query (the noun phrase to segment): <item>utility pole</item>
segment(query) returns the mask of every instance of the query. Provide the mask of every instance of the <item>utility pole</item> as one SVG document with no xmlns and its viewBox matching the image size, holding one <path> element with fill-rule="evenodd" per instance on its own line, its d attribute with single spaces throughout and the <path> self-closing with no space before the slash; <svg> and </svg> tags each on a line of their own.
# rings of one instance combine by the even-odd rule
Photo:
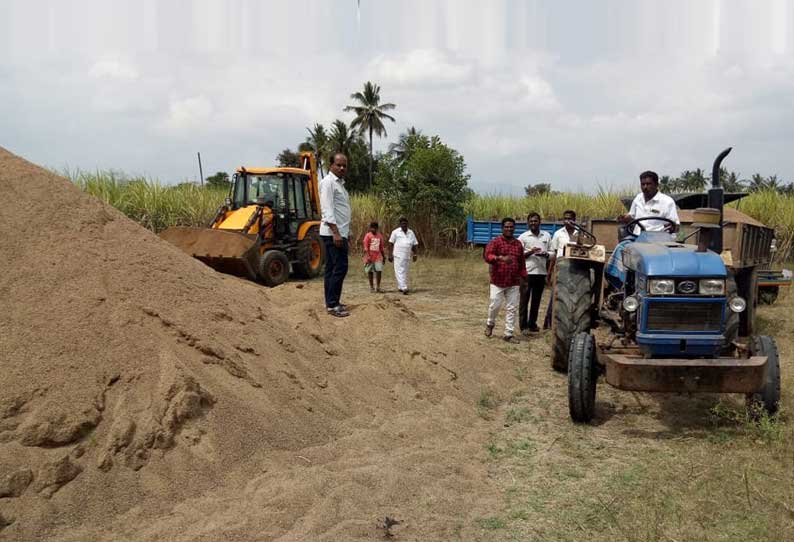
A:
<svg viewBox="0 0 794 542">
<path fill-rule="evenodd" d="M 202 166 L 200 152 L 197 152 L 198 159 L 198 163 L 200 174 L 200 180 L 202 187 L 204 184 L 204 180 Z"/>
</svg>

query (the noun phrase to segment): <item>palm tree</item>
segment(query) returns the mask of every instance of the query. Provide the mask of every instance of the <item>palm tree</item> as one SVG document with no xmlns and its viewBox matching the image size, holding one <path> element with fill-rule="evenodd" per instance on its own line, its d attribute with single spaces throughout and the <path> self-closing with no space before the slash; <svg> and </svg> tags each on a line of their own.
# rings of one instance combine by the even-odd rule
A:
<svg viewBox="0 0 794 542">
<path fill-rule="evenodd" d="M 348 127 L 346 123 L 340 120 L 336 120 L 332 125 L 328 140 L 329 159 L 336 153 L 342 153 L 350 157 L 352 148 L 358 135 Z"/>
<path fill-rule="evenodd" d="M 721 173 L 722 181 L 722 185 L 725 192 L 741 192 L 744 190 L 746 181 L 740 179 L 738 174 L 732 170 L 731 172 L 723 176 Z M 722 168 L 721 171 L 722 174 Z"/>
<path fill-rule="evenodd" d="M 389 152 L 398 162 L 402 162 L 406 160 L 414 149 L 419 146 L 427 143 L 427 139 L 421 132 L 412 125 L 408 130 L 400 135 L 397 143 L 394 143 L 389 146 Z"/>
<path fill-rule="evenodd" d="M 680 185 L 679 189 L 690 192 L 699 192 L 703 191 L 709 181 L 702 169 L 698 168 L 693 171 L 687 170 L 681 173 L 679 180 Z"/>
<path fill-rule="evenodd" d="M 369 186 L 372 187 L 373 143 L 373 132 L 380 137 L 387 135 L 383 122 L 383 118 L 395 122 L 394 118 L 384 112 L 396 108 L 395 104 L 390 103 L 380 104 L 380 86 L 367 81 L 364 86 L 363 92 L 358 92 L 351 94 L 351 98 L 359 104 L 346 106 L 343 111 L 353 111 L 356 116 L 351 124 L 351 128 L 358 128 L 359 133 L 369 132 L 369 152 L 370 156 L 369 173 Z"/>
<path fill-rule="evenodd" d="M 323 170 L 323 159 L 327 154 L 329 149 L 328 148 L 329 137 L 323 125 L 315 122 L 314 129 L 306 128 L 310 135 L 306 139 L 306 141 L 299 146 L 299 151 L 311 151 L 315 153 L 315 157 L 319 166 L 321 174 Z"/>
<path fill-rule="evenodd" d="M 750 191 L 756 191 L 763 190 L 767 184 L 765 179 L 760 173 L 756 173 L 752 175 L 749 183 L 749 187 Z"/>
</svg>

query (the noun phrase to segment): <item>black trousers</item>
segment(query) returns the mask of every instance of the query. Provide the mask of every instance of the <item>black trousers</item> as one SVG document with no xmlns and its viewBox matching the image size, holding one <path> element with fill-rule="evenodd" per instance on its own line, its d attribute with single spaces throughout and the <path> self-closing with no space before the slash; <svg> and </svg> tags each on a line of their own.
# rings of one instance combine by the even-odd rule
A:
<svg viewBox="0 0 794 542">
<path fill-rule="evenodd" d="M 325 262 L 324 285 L 325 303 L 327 308 L 334 308 L 340 304 L 341 293 L 344 280 L 348 270 L 348 257 L 349 247 L 347 238 L 343 238 L 343 243 L 342 247 L 335 246 L 332 236 L 320 236 L 325 248 Z"/>
<path fill-rule="evenodd" d="M 537 320 L 541 298 L 543 293 L 546 281 L 546 274 L 532 274 L 527 277 L 525 285 L 523 285 L 520 292 L 519 313 L 519 326 L 522 331 L 529 328 L 537 325 Z M 528 312 L 528 304 L 529 306 L 529 315 Z"/>
</svg>

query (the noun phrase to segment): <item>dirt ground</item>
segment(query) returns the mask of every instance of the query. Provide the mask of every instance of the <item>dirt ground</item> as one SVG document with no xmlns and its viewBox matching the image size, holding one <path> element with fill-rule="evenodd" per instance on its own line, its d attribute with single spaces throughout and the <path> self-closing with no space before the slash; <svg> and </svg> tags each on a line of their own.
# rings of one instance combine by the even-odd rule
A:
<svg viewBox="0 0 794 542">
<path fill-rule="evenodd" d="M 0 540 L 209 540 L 628 540 L 794 540 L 794 437 L 786 415 L 754 424 L 743 418 L 741 398 L 666 396 L 624 393 L 600 384 L 595 424 L 577 427 L 568 419 L 565 377 L 550 370 L 547 332 L 514 346 L 482 336 L 487 290 L 487 269 L 476 250 L 447 258 L 422 259 L 412 268 L 412 294 L 398 295 L 387 267 L 384 294 L 372 294 L 355 256 L 343 294 L 352 316 L 339 320 L 323 314 L 321 281 L 291 282 L 274 289 L 215 273 L 59 178 L 0 149 L 0 193 L 18 206 L 0 208 L 0 253 L 11 255 L 0 264 L 0 347 L 4 359 L 0 382 Z M 783 406 L 791 404 L 792 296 L 786 293 L 774 307 L 760 311 L 761 326 L 779 339 L 784 379 Z"/>
</svg>

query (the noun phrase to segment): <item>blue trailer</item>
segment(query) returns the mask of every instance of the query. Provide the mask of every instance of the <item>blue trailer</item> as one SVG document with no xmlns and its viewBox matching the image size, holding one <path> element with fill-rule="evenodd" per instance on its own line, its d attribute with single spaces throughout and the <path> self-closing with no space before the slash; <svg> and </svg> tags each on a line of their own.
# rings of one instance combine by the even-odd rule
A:
<svg viewBox="0 0 794 542">
<path fill-rule="evenodd" d="M 493 239 L 501 234 L 501 220 L 475 220 L 470 214 L 467 218 L 467 243 L 474 245 L 486 245 Z M 564 227 L 563 222 L 555 223 L 551 223 L 545 222 L 541 224 L 541 230 L 546 231 L 552 236 L 557 229 Z M 528 230 L 526 221 L 517 220 L 515 226 L 515 236 L 517 237 Z"/>
</svg>

